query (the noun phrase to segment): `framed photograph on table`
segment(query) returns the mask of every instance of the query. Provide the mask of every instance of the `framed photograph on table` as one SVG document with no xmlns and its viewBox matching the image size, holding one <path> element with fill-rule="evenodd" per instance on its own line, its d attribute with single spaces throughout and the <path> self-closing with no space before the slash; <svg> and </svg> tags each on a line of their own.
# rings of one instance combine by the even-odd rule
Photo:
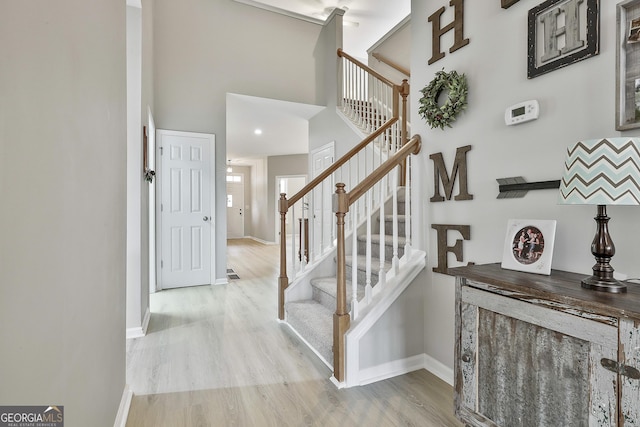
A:
<svg viewBox="0 0 640 427">
<path fill-rule="evenodd" d="M 640 0 L 628 0 L 617 4 L 617 31 L 616 68 L 616 130 L 626 130 L 640 127 Z"/>
<path fill-rule="evenodd" d="M 599 37 L 600 25 L 599 0 L 548 0 L 529 10 L 528 19 L 528 78 L 533 78 L 599 54 Z"/>
<path fill-rule="evenodd" d="M 512 219 L 508 221 L 505 239 L 502 263 L 501 268 L 547 275 L 550 275 L 555 236 L 556 224 L 556 220 L 540 220 Z"/>
</svg>

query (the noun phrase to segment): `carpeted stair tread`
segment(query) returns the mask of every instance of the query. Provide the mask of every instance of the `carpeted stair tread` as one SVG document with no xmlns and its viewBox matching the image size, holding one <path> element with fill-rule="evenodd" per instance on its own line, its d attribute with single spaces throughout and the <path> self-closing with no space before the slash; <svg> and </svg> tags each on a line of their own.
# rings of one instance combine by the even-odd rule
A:
<svg viewBox="0 0 640 427">
<path fill-rule="evenodd" d="M 336 276 L 332 277 L 323 277 L 311 279 L 311 284 L 314 288 L 314 300 L 318 301 L 330 309 L 335 309 L 336 292 L 337 288 L 336 281 Z M 347 301 L 351 301 L 353 292 L 352 282 L 347 279 L 346 286 Z M 359 302 L 364 296 L 364 285 L 357 285 L 357 298 Z M 316 290 L 324 294 L 318 298 Z"/>
<path fill-rule="evenodd" d="M 357 255 L 357 266 L 358 270 L 365 271 L 366 267 L 366 255 Z M 372 272 L 377 275 L 379 268 L 380 260 L 377 258 L 371 257 L 371 264 Z M 348 274 L 350 274 L 350 270 L 353 260 L 353 256 L 345 256 L 347 266 Z M 384 270 L 387 271 L 391 269 L 392 265 L 391 260 L 385 260 L 384 266 Z"/>
<path fill-rule="evenodd" d="M 371 234 L 371 241 L 374 245 L 380 243 L 381 239 L 381 235 L 377 234 Z M 385 245 L 389 246 L 393 246 L 393 236 L 384 235 Z M 406 237 L 398 236 L 398 244 L 399 248 L 405 245 L 406 241 Z M 361 235 L 357 237 L 358 241 L 363 242 L 367 241 L 367 235 Z"/>
<path fill-rule="evenodd" d="M 285 308 L 287 315 L 287 322 L 320 354 L 324 357 L 327 362 L 332 363 L 333 323 L 333 314 L 335 310 L 331 310 L 314 300 L 304 300 L 286 303 Z"/>
</svg>

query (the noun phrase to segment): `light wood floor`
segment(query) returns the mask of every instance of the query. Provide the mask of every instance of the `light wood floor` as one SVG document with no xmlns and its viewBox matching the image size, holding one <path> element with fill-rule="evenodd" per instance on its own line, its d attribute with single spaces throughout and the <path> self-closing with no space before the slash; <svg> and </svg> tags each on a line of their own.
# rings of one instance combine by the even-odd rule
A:
<svg viewBox="0 0 640 427">
<path fill-rule="evenodd" d="M 270 246 L 243 239 L 229 241 L 228 264 L 241 278 L 223 286 L 205 286 L 163 291 L 151 295 L 151 317 L 147 336 L 127 341 L 127 381 L 135 393 L 129 413 L 127 427 L 150 426 L 259 426 L 461 426 L 453 416 L 452 387 L 423 370 L 373 384 L 339 391 L 330 381 L 331 372 L 290 331 L 288 327 L 277 322 L 277 286 L 278 246 Z"/>
</svg>

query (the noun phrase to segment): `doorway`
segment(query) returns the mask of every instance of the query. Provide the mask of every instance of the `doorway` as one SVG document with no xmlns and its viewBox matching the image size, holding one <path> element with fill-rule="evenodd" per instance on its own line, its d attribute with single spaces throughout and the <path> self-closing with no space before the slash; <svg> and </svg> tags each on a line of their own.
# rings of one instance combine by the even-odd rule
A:
<svg viewBox="0 0 640 427">
<path fill-rule="evenodd" d="M 226 203 L 227 209 L 227 238 L 241 238 L 245 236 L 244 225 L 244 217 L 243 213 L 244 205 L 244 195 L 245 189 L 244 178 L 244 174 L 236 173 L 227 173 L 226 181 L 227 195 Z"/>
<path fill-rule="evenodd" d="M 163 289 L 212 284 L 215 276 L 213 235 L 214 221 L 213 216 L 215 199 L 215 189 L 211 184 L 211 165 L 215 164 L 215 135 L 165 130 L 158 129 L 157 134 L 157 143 L 160 155 L 160 167 L 158 183 L 160 196 L 158 219 L 159 239 L 158 288 Z"/>
<path fill-rule="evenodd" d="M 280 193 L 286 193 L 287 197 L 289 198 L 294 195 L 306 185 L 307 181 L 307 175 L 291 175 L 289 176 L 276 176 L 276 200 L 275 204 L 276 208 L 276 212 L 275 216 L 276 228 L 278 235 L 280 234 L 280 214 L 277 208 L 278 206 L 278 201 L 280 197 Z M 293 233 L 293 218 L 302 218 L 303 212 L 303 203 L 296 203 L 293 208 L 293 211 L 286 215 L 286 220 L 285 224 L 286 228 L 286 234 L 289 235 Z"/>
</svg>

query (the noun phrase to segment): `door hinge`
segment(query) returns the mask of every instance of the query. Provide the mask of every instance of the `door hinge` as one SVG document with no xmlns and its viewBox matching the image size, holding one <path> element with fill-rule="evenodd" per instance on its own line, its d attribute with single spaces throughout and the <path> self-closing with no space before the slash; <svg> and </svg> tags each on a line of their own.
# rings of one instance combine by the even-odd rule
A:
<svg viewBox="0 0 640 427">
<path fill-rule="evenodd" d="M 161 146 L 159 147 L 160 153 L 161 157 L 163 154 L 163 147 Z"/>
<path fill-rule="evenodd" d="M 161 202 L 161 212 L 163 212 L 163 205 Z"/>
<path fill-rule="evenodd" d="M 635 368 L 613 360 L 605 358 L 601 358 L 601 365 L 606 369 L 610 371 L 632 379 L 639 380 L 640 378 L 640 371 Z"/>
<path fill-rule="evenodd" d="M 161 260 L 160 265 L 161 268 L 163 268 L 163 260 Z"/>
</svg>

